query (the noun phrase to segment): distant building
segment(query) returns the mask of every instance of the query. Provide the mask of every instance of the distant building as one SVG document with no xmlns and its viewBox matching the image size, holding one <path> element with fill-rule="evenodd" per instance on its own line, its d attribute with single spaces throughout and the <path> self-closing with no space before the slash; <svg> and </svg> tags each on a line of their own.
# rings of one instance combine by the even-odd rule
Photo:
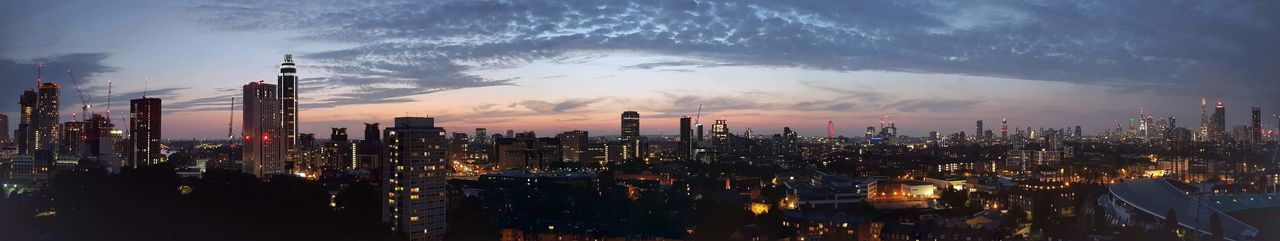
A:
<svg viewBox="0 0 1280 241">
<path fill-rule="evenodd" d="M 693 153 L 694 145 L 693 138 L 692 119 L 688 116 L 681 117 L 679 122 L 680 130 L 677 148 L 677 155 L 679 159 L 688 160 L 693 159 Z"/>
<path fill-rule="evenodd" d="M 589 160 L 588 149 L 588 141 L 589 135 L 587 131 L 576 130 L 572 131 L 568 131 L 557 135 L 556 138 L 558 139 L 561 146 L 561 152 L 563 156 L 562 161 L 569 162 L 585 162 Z"/>
<path fill-rule="evenodd" d="M 1249 132 L 1250 140 L 1253 143 L 1257 143 L 1262 142 L 1261 112 L 1261 108 L 1256 106 L 1251 108 L 1251 124 Z"/>
<path fill-rule="evenodd" d="M 521 169 L 526 170 L 543 170 L 549 167 L 550 163 L 561 161 L 562 156 L 560 140 L 556 138 L 541 138 L 526 136 L 522 136 L 519 138 L 499 138 L 495 140 L 492 156 L 491 155 L 490 160 L 496 160 L 498 165 L 497 170 L 504 170 Z"/>
<path fill-rule="evenodd" d="M 1212 116 L 1211 123 L 1210 136 L 1215 140 L 1221 141 L 1225 140 L 1226 136 L 1225 105 L 1220 101 L 1217 104 Z"/>
<path fill-rule="evenodd" d="M 623 159 L 627 159 L 640 158 L 644 156 L 643 139 L 640 135 L 640 117 L 637 111 L 626 111 L 621 114 L 621 136 L 620 140 L 623 144 L 623 151 L 622 153 Z"/>
<path fill-rule="evenodd" d="M 0 114 L 0 146 L 7 146 L 11 141 L 10 133 L 9 128 L 9 120 L 8 116 L 4 114 Z"/>
<path fill-rule="evenodd" d="M 34 112 L 36 100 L 36 92 L 32 90 L 28 90 L 23 92 L 20 98 L 20 115 L 18 128 L 15 133 L 15 137 L 18 148 L 18 155 L 30 155 L 34 152 L 33 147 L 32 122 L 34 119 Z"/>
<path fill-rule="evenodd" d="M 386 129 L 387 158 L 388 163 L 382 167 L 382 185 L 385 201 L 381 202 L 383 207 L 382 220 L 391 226 L 394 231 L 413 241 L 443 240 L 446 229 L 446 194 L 445 185 L 447 174 L 445 129 L 434 125 L 434 119 L 427 117 L 396 117 L 394 127 Z"/>
<path fill-rule="evenodd" d="M 130 142 L 131 142 L 129 154 L 131 162 L 139 166 L 153 165 L 161 162 L 163 157 L 160 146 L 162 120 L 161 99 L 145 97 L 131 100 L 130 113 Z"/>
<path fill-rule="evenodd" d="M 275 174 L 285 174 L 289 172 L 286 163 L 285 151 L 286 146 L 281 139 L 283 135 L 279 98 L 276 86 L 258 81 L 244 85 L 243 106 L 243 156 L 245 172 L 250 173 L 260 178 Z"/>
<path fill-rule="evenodd" d="M 340 170 L 346 170 L 358 167 L 357 150 L 357 146 L 355 142 L 350 141 L 346 128 L 331 128 L 330 140 L 324 144 L 324 154 L 328 159 L 320 165 L 325 169 Z"/>
<path fill-rule="evenodd" d="M 59 156 L 78 156 L 82 155 L 82 148 L 84 141 L 84 122 L 76 121 L 70 121 L 62 124 L 61 129 L 61 137 L 60 143 L 62 143 L 59 147 Z"/>
</svg>

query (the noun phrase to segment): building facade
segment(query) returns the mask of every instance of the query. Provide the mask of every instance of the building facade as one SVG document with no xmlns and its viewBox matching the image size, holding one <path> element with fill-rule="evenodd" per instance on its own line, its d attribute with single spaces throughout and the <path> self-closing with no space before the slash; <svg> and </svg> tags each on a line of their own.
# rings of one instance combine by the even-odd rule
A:
<svg viewBox="0 0 1280 241">
<path fill-rule="evenodd" d="M 287 173 L 285 154 L 285 146 L 281 139 L 283 134 L 279 100 L 276 86 L 258 81 L 244 85 L 243 123 L 243 143 L 242 156 L 244 163 L 244 171 L 261 178 L 274 174 L 283 174 Z"/>
<path fill-rule="evenodd" d="M 382 220 L 391 226 L 394 231 L 413 241 L 443 240 L 446 229 L 446 195 L 445 185 L 448 167 L 446 160 L 446 144 L 445 129 L 434 125 L 434 119 L 427 117 L 397 117 L 393 128 L 386 129 L 387 161 L 383 168 L 383 192 L 386 198 L 383 204 Z"/>
<path fill-rule="evenodd" d="M 163 155 L 161 153 L 160 143 L 161 137 L 161 100 L 158 98 L 152 98 L 145 97 L 131 100 L 130 105 L 130 142 L 129 161 L 135 165 L 140 166 L 153 165 L 162 162 Z"/>
</svg>

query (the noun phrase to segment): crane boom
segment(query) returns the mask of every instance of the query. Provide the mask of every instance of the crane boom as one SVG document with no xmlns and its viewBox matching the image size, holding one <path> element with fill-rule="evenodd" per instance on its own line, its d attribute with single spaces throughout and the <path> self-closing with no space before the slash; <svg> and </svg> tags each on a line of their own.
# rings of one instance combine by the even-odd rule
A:
<svg viewBox="0 0 1280 241">
<path fill-rule="evenodd" d="M 698 110 L 696 114 L 695 120 L 695 124 L 699 124 L 700 122 L 700 115 L 702 107 L 702 104 L 700 104 L 698 108 Z"/>
<path fill-rule="evenodd" d="M 82 117 L 89 118 L 88 111 L 91 106 L 89 104 L 89 99 L 86 98 L 76 80 L 75 80 L 72 72 L 69 67 L 66 72 L 77 92 L 77 94 L 80 99 L 82 103 Z"/>
<path fill-rule="evenodd" d="M 229 109 L 228 126 L 228 139 L 231 140 L 235 140 L 235 137 L 233 133 L 233 129 L 234 111 L 235 98 L 233 95 L 231 98 L 231 104 Z"/>
</svg>

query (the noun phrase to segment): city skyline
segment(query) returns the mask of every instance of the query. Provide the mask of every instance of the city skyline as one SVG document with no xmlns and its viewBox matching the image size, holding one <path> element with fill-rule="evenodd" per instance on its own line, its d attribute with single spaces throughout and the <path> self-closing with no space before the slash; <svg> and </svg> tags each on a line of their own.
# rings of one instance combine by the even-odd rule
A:
<svg viewBox="0 0 1280 241">
<path fill-rule="evenodd" d="M 0 29 L 30 34 L 0 36 L 0 68 L 5 85 L 35 87 L 35 64 L 46 64 L 42 79 L 62 85 L 61 116 L 64 120 L 79 109 L 68 67 L 98 113 L 105 107 L 106 81 L 114 81 L 115 118 L 122 118 L 124 101 L 147 95 L 165 99 L 165 139 L 222 138 L 231 96 L 238 95 L 240 84 L 274 77 L 283 54 L 296 54 L 299 83 L 299 133 L 324 133 L 331 127 L 355 128 L 366 121 L 389 124 L 394 116 L 431 116 L 448 129 L 534 130 L 545 137 L 571 129 L 616 136 L 617 112 L 636 109 L 642 117 L 641 134 L 679 135 L 679 116 L 696 114 L 699 104 L 706 120 L 727 119 L 734 132 L 780 133 L 787 126 L 804 136 L 825 136 L 827 120 L 834 122 L 837 135 L 859 136 L 865 126 L 876 126 L 879 116 L 892 115 L 904 135 L 923 136 L 930 131 L 954 132 L 973 130 L 973 121 L 1007 119 L 1014 128 L 1083 126 L 1085 134 L 1096 134 L 1137 115 L 1140 108 L 1159 118 L 1176 115 L 1188 127 L 1197 120 L 1195 97 L 1226 102 L 1226 128 L 1250 124 L 1250 108 L 1258 105 L 1264 113 L 1263 125 L 1274 128 L 1276 71 L 1267 67 L 1278 59 L 1272 42 L 1280 37 L 1265 27 L 1278 21 L 1267 13 L 1275 4 L 1199 3 L 1199 8 L 1160 5 L 1138 6 L 1101 2 L 1102 7 L 1051 4 L 1043 6 L 985 3 L 962 6 L 937 6 L 931 3 L 871 3 L 837 5 L 838 9 L 866 14 L 860 17 L 835 14 L 816 6 L 763 3 L 738 5 L 722 3 L 603 6 L 603 12 L 583 11 L 598 3 L 539 3 L 450 2 L 406 6 L 374 3 L 354 5 L 350 11 L 379 17 L 407 13 L 439 14 L 443 18 L 316 21 L 320 15 L 346 11 L 348 5 L 335 1 L 293 10 L 292 17 L 258 11 L 256 3 L 158 3 L 139 0 L 117 4 L 74 2 L 22 3 L 7 7 L 11 21 Z M 445 20 L 489 13 L 485 10 L 506 13 L 470 24 L 508 31 L 511 36 L 453 27 Z M 1199 22 L 1172 35 L 1141 31 L 1157 27 L 1135 20 L 1145 18 Z M 1050 18 L 1047 13 L 1077 14 L 1075 20 L 1099 22 L 1099 29 L 1065 28 L 1063 33 L 1043 33 L 1035 29 L 1069 26 L 1069 21 Z M 509 27 L 534 19 L 565 15 L 568 20 L 535 29 Z M 0 104 L 0 113 L 18 117 L 16 97 Z M 670 9 L 690 11 L 632 11 L 619 18 L 607 17 L 614 8 L 642 10 Z M 341 24 L 363 24 L 389 30 L 385 34 L 345 27 Z M 720 27 L 700 32 L 682 28 L 701 21 Z M 1213 51 L 1180 50 L 1184 46 L 1215 42 Z M 131 13 L 96 13 L 98 8 L 131 8 Z M 113 31 L 48 31 L 114 26 Z M 1135 13 L 1135 19 L 1115 19 L 1105 12 Z M 935 54 L 901 52 L 933 45 Z M 10 88 L 0 95 L 17 96 L 24 88 Z M 782 31 L 795 31 L 796 40 L 786 41 Z M 984 35 L 1007 36 L 1008 41 L 994 41 Z M 403 52 L 387 52 L 392 45 L 406 48 Z M 768 54 L 780 50 L 793 51 L 793 55 Z M 439 35 L 408 34 L 432 30 Z M 899 22 L 876 22 L 874 16 Z M 937 45 L 944 40 L 959 41 L 951 45 Z M 1137 11 L 1150 6 L 1160 12 Z"/>
</svg>

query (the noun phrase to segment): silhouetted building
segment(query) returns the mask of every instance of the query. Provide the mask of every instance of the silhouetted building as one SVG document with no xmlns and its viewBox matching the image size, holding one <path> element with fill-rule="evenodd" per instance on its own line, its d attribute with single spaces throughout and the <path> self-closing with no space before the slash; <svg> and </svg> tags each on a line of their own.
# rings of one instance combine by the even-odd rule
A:
<svg viewBox="0 0 1280 241">
<path fill-rule="evenodd" d="M 78 156 L 82 155 L 82 148 L 84 141 L 84 122 L 76 121 L 70 121 L 62 123 L 61 132 L 60 143 L 62 143 L 59 147 L 59 155 L 64 156 Z"/>
<path fill-rule="evenodd" d="M 475 128 L 475 135 L 473 138 L 473 142 L 476 144 L 484 144 L 488 143 L 487 137 L 488 138 L 489 138 L 486 128 Z"/>
<path fill-rule="evenodd" d="M 446 211 L 445 187 L 447 174 L 445 129 L 434 126 L 434 118 L 422 117 L 396 117 L 394 127 L 386 129 L 386 139 L 388 147 L 387 156 L 388 163 L 383 168 L 382 188 L 386 201 L 381 202 L 383 207 L 382 218 L 383 222 L 391 225 L 392 229 L 410 240 L 442 240 L 446 231 Z"/>
<path fill-rule="evenodd" d="M 0 114 L 0 146 L 6 146 L 12 141 L 10 137 L 9 122 L 8 116 L 4 114 Z"/>
<path fill-rule="evenodd" d="M 1262 141 L 1261 113 L 1260 107 L 1254 106 L 1251 110 L 1251 124 L 1249 132 L 1251 142 L 1257 143 Z"/>
<path fill-rule="evenodd" d="M 975 139 L 981 139 L 986 137 L 982 134 L 986 132 L 984 130 L 983 121 L 982 120 L 977 120 L 976 122 L 976 126 Z"/>
<path fill-rule="evenodd" d="M 289 172 L 286 165 L 285 152 L 286 144 L 280 139 L 283 135 L 280 107 L 276 86 L 258 81 L 244 85 L 243 123 L 243 158 L 245 171 L 261 178 L 274 174 L 285 174 Z"/>
<path fill-rule="evenodd" d="M 32 90 L 28 90 L 23 92 L 20 98 L 20 114 L 18 127 L 15 133 L 15 137 L 20 155 L 31 155 L 34 151 L 32 122 L 34 119 L 34 112 L 36 101 L 36 92 Z"/>
<path fill-rule="evenodd" d="M 331 132 L 329 140 L 325 145 L 324 152 L 327 159 L 321 166 L 326 169 L 331 169 L 342 170 L 355 168 L 358 166 L 357 145 L 353 142 L 351 142 L 347 133 L 346 128 L 331 128 Z"/>
<path fill-rule="evenodd" d="M 561 161 L 562 155 L 560 145 L 560 140 L 556 138 L 541 138 L 526 136 L 521 136 L 517 138 L 499 138 L 494 140 L 493 156 L 489 158 L 498 162 L 498 170 L 524 169 L 527 170 L 543 170 L 547 168 L 550 163 Z"/>
<path fill-rule="evenodd" d="M 162 157 L 160 145 L 162 125 L 161 118 L 161 99 L 145 97 L 131 100 L 130 113 L 130 140 L 131 144 L 130 157 L 130 162 L 135 163 L 135 165 L 142 166 L 158 164 L 162 161 Z"/>
<path fill-rule="evenodd" d="M 357 159 L 356 168 L 376 171 L 385 150 L 381 136 L 381 130 L 379 127 L 379 123 L 364 123 L 365 127 L 365 132 L 364 139 L 360 142 L 356 159 Z"/>
<path fill-rule="evenodd" d="M 693 139 L 692 118 L 688 116 L 684 116 L 680 118 L 680 134 L 677 149 L 677 154 L 678 158 L 686 160 L 693 159 L 694 144 Z"/>
<path fill-rule="evenodd" d="M 60 88 L 58 84 L 50 83 L 42 83 L 39 87 L 36 99 L 31 126 L 32 130 L 33 144 L 32 150 L 44 150 L 55 151 L 58 144 L 59 108 Z"/>
<path fill-rule="evenodd" d="M 1225 108 L 1223 103 L 1219 101 L 1216 106 L 1214 111 L 1212 115 L 1211 123 L 1210 136 L 1215 140 L 1221 141 L 1225 140 L 1226 134 Z"/>
</svg>

